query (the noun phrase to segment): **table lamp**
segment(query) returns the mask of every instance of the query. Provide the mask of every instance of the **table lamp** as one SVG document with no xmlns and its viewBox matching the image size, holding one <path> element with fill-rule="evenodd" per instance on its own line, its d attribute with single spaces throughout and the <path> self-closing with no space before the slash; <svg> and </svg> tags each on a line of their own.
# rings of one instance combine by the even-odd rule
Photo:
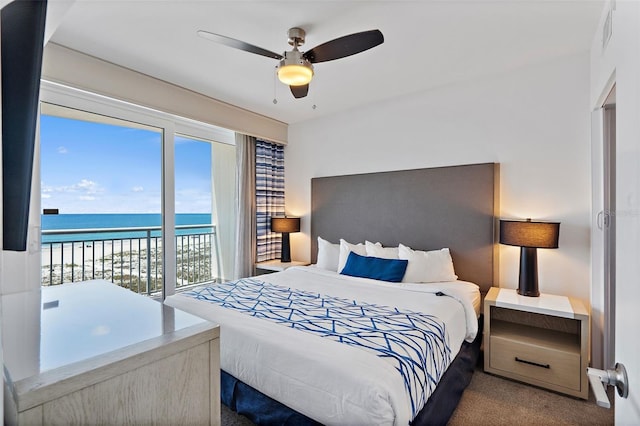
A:
<svg viewBox="0 0 640 426">
<path fill-rule="evenodd" d="M 537 248 L 558 248 L 559 230 L 560 222 L 535 222 L 528 218 L 526 221 L 508 220 L 500 220 L 500 243 L 507 245 L 517 246 L 521 247 L 518 294 L 525 296 L 536 297 L 540 295 L 538 288 L 537 259 Z"/>
<path fill-rule="evenodd" d="M 273 232 L 282 233 L 281 262 L 291 262 L 290 249 L 290 241 L 289 234 L 293 232 L 300 232 L 300 218 L 294 217 L 271 217 L 271 231 Z"/>
</svg>

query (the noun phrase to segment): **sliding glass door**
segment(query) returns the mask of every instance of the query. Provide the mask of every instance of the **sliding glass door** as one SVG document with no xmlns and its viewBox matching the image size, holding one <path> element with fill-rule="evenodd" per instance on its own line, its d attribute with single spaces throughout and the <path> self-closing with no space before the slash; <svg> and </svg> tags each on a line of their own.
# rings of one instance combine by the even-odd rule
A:
<svg viewBox="0 0 640 426">
<path fill-rule="evenodd" d="M 106 279 L 138 293 L 152 294 L 162 290 L 162 241 L 161 218 L 162 172 L 162 129 L 146 125 L 49 104 L 43 103 L 41 107 L 40 143 L 41 173 L 42 285 L 52 285 L 94 279 Z"/>
<path fill-rule="evenodd" d="M 43 81 L 42 91 L 40 144 L 36 153 L 40 163 L 35 186 L 40 191 L 42 252 L 40 264 L 28 266 L 40 271 L 43 286 L 97 279 L 106 279 L 138 293 L 163 298 L 193 284 L 224 280 L 233 268 L 235 232 L 235 139 L 232 131 Z"/>
<path fill-rule="evenodd" d="M 215 281 L 219 278 L 219 251 L 216 235 L 216 229 L 212 219 L 212 212 L 214 207 L 212 199 L 211 160 L 211 142 L 185 136 L 175 135 L 175 189 L 176 279 L 176 288 L 182 288 L 199 283 Z"/>
</svg>

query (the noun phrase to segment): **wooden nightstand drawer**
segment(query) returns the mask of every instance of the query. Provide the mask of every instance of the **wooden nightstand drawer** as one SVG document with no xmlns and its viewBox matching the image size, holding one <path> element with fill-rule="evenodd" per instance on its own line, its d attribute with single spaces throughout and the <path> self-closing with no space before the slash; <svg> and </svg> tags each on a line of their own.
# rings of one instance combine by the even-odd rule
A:
<svg viewBox="0 0 640 426">
<path fill-rule="evenodd" d="M 492 368 L 517 375 L 523 376 L 523 379 L 539 381 L 580 391 L 581 382 L 580 365 L 581 358 L 579 353 L 565 351 L 507 339 L 496 336 L 491 336 L 491 345 L 490 364 Z"/>
</svg>

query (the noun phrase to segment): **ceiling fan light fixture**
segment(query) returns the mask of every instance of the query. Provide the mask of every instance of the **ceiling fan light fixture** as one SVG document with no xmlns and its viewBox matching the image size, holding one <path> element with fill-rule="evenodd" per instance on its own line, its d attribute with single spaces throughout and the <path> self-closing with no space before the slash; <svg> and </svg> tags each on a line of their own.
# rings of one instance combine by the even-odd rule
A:
<svg viewBox="0 0 640 426">
<path fill-rule="evenodd" d="M 308 84 L 312 80 L 313 74 L 313 68 L 305 65 L 293 64 L 280 66 L 278 69 L 278 78 L 283 83 L 290 86 L 302 86 Z"/>
<path fill-rule="evenodd" d="M 278 68 L 278 78 L 283 83 L 290 86 L 303 86 L 307 84 L 312 80 L 314 72 L 313 70 L 313 66 L 307 59 L 303 58 L 302 53 L 298 51 L 296 45 L 293 50 L 289 52 L 285 52 L 285 57 L 280 62 Z"/>
</svg>

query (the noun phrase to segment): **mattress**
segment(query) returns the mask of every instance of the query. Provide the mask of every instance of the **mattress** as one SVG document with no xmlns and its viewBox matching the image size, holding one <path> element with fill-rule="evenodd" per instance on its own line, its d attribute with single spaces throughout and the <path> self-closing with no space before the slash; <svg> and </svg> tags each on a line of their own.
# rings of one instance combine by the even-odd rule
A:
<svg viewBox="0 0 640 426">
<path fill-rule="evenodd" d="M 219 285 L 205 286 L 171 296 L 164 303 L 221 324 L 221 369 L 270 397 L 323 424 L 408 424 L 419 411 L 464 341 L 472 341 L 477 333 L 477 319 L 480 296 L 476 284 L 461 281 L 429 284 L 391 283 L 346 276 L 313 267 L 297 267 L 281 272 Z M 424 321 L 432 324 L 424 341 L 412 331 L 400 337 L 390 337 L 385 331 L 383 339 L 360 328 L 363 321 L 377 321 L 381 312 L 389 312 L 393 320 L 382 319 L 375 331 L 397 321 L 396 317 L 406 317 L 412 323 Z M 355 319 L 357 331 L 342 327 L 327 333 L 327 318 L 340 314 L 350 322 L 354 310 L 374 312 Z M 428 356 L 413 350 L 417 343 L 435 348 Z M 282 311 L 271 307 L 284 305 L 291 309 Z M 415 365 L 426 367 L 425 372 L 417 371 Z M 312 307 L 307 313 L 299 304 Z"/>
</svg>

